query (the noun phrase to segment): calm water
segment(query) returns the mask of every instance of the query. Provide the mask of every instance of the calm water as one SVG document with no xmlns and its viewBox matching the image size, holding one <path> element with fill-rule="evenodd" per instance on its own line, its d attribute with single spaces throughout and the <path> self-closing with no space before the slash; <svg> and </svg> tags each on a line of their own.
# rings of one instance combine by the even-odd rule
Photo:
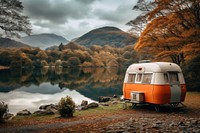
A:
<svg viewBox="0 0 200 133">
<path fill-rule="evenodd" d="M 94 69 L 90 68 L 78 69 L 73 69 L 51 68 L 42 68 L 44 69 L 25 70 L 27 71 L 21 70 L 0 70 L 0 101 L 4 101 L 9 107 L 9 113 L 15 113 L 24 109 L 28 109 L 32 112 L 38 110 L 39 105 L 49 104 L 53 103 L 54 104 L 58 103 L 61 98 L 67 95 L 71 96 L 73 100 L 74 100 L 76 104 L 80 104 L 82 100 L 87 100 L 90 102 L 94 101 L 98 101 L 98 96 L 113 96 L 114 94 L 118 95 L 122 95 L 122 85 L 124 78 L 124 71 L 114 68 L 98 68 Z"/>
</svg>

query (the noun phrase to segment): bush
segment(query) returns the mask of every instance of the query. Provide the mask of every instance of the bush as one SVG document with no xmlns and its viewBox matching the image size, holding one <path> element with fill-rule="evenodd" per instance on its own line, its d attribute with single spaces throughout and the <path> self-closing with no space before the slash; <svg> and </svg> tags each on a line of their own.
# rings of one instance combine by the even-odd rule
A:
<svg viewBox="0 0 200 133">
<path fill-rule="evenodd" d="M 75 104 L 71 97 L 69 96 L 65 96 L 67 97 L 61 98 L 61 100 L 59 102 L 59 106 L 60 110 L 59 108 L 59 112 L 61 116 L 62 117 L 73 117 L 73 114 L 75 110 Z"/>
<path fill-rule="evenodd" d="M 4 116 L 8 111 L 8 104 L 7 106 L 4 102 L 0 102 L 0 123 L 4 122 Z"/>
</svg>

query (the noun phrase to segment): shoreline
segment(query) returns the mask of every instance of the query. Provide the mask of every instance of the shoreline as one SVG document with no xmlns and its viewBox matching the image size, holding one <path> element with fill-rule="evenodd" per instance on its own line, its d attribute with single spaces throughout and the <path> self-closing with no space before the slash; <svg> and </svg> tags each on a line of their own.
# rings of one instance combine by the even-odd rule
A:
<svg viewBox="0 0 200 133">
<path fill-rule="evenodd" d="M 10 69 L 10 67 L 6 66 L 1 66 L 0 64 L 0 70 Z"/>
</svg>

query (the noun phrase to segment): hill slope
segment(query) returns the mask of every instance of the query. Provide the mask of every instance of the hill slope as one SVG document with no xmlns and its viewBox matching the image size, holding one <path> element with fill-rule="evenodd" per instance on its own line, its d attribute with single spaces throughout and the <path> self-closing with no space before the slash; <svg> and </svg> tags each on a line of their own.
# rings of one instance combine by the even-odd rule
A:
<svg viewBox="0 0 200 133">
<path fill-rule="evenodd" d="M 60 45 L 60 43 L 64 43 L 63 44 L 70 42 L 64 38 L 64 37 L 56 35 L 57 34 L 50 34 L 46 33 L 44 34 L 40 34 L 34 35 L 23 37 L 21 38 L 21 42 L 28 44 L 29 44 L 34 47 L 41 47 L 39 48 L 44 49 L 51 46 L 56 45 Z"/>
<path fill-rule="evenodd" d="M 7 38 L 0 38 L 0 47 L 5 48 L 17 48 L 26 47 L 30 47 L 30 46 L 20 42 Z"/>
<path fill-rule="evenodd" d="M 137 39 L 129 34 L 115 27 L 103 27 L 101 28 L 95 29 L 74 40 L 75 42 L 85 46 L 88 47 L 90 47 L 95 44 L 98 45 L 105 46 L 103 45 L 108 45 L 116 47 L 122 47 L 128 45 L 134 44 Z"/>
</svg>

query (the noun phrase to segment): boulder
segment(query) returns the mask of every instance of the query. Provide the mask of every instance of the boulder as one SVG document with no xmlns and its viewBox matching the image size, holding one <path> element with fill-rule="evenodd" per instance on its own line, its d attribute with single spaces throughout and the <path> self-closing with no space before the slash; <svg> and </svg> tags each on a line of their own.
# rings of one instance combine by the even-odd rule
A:
<svg viewBox="0 0 200 133">
<path fill-rule="evenodd" d="M 17 116 L 22 116 L 31 115 L 31 112 L 26 109 L 18 112 L 17 111 Z"/>
<path fill-rule="evenodd" d="M 88 101 L 84 100 L 81 102 L 81 106 L 87 106 L 88 105 Z"/>
<path fill-rule="evenodd" d="M 54 113 L 54 112 L 50 110 L 46 110 L 42 109 L 37 111 L 36 111 L 32 114 L 37 115 L 53 115 Z"/>
<path fill-rule="evenodd" d="M 38 108 L 41 109 L 52 109 L 59 110 L 59 106 L 58 105 L 50 104 L 48 105 L 42 105 Z"/>
<path fill-rule="evenodd" d="M 85 107 L 90 108 L 95 108 L 99 106 L 99 104 L 94 102 L 93 102 L 89 104 Z"/>
<path fill-rule="evenodd" d="M 109 97 L 100 96 L 99 98 L 99 102 L 107 102 L 111 100 L 111 98 Z"/>
</svg>

